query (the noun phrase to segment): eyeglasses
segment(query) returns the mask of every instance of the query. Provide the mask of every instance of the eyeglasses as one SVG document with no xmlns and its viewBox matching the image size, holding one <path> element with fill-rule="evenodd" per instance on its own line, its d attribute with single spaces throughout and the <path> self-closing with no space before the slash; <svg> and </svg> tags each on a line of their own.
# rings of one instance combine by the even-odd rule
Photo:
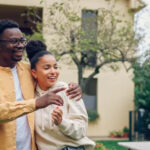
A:
<svg viewBox="0 0 150 150">
<path fill-rule="evenodd" d="M 18 38 L 14 38 L 7 40 L 0 40 L 0 42 L 4 42 L 17 45 L 17 44 L 21 43 L 22 44 L 27 45 L 28 40 L 25 38 L 23 37 L 19 39 Z"/>
</svg>

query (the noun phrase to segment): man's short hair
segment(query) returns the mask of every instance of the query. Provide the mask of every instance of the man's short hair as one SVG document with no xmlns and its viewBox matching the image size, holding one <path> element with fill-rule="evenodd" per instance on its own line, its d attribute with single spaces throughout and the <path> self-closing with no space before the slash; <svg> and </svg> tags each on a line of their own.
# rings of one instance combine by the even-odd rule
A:
<svg viewBox="0 0 150 150">
<path fill-rule="evenodd" d="M 12 28 L 19 28 L 19 26 L 16 22 L 12 20 L 6 20 L 8 19 L 4 20 L 0 20 L 0 36 L 2 34 L 5 29 Z"/>
</svg>

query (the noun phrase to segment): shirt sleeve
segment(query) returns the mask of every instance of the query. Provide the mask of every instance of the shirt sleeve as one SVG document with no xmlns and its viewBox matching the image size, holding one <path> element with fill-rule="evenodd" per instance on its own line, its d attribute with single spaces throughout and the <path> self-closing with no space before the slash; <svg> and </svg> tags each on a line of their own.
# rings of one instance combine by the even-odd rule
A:
<svg viewBox="0 0 150 150">
<path fill-rule="evenodd" d="M 10 102 L 5 100 L 2 96 L 1 94 L 0 97 L 0 123 L 3 123 L 16 119 L 16 118 L 25 114 L 27 114 L 34 111 L 35 109 L 35 99 L 32 99 L 19 102 L 20 101 Z"/>
<path fill-rule="evenodd" d="M 82 99 L 78 101 L 73 100 L 68 98 L 68 105 L 69 103 L 68 108 L 69 106 L 68 111 L 68 115 L 67 117 L 63 116 L 63 119 L 60 125 L 59 126 L 59 127 L 61 131 L 62 132 L 66 135 L 71 137 L 72 138 L 77 140 L 82 138 L 87 135 L 86 134 L 86 133 L 88 125 L 88 116 L 86 111 L 85 106 Z"/>
</svg>

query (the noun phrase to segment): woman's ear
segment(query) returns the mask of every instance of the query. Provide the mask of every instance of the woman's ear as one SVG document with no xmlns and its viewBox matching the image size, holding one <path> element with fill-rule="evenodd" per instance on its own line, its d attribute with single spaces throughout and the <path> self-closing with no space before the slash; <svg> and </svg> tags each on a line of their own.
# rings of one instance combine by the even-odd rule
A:
<svg viewBox="0 0 150 150">
<path fill-rule="evenodd" d="M 36 79 L 37 77 L 36 71 L 37 70 L 33 69 L 31 71 L 32 76 Z"/>
</svg>

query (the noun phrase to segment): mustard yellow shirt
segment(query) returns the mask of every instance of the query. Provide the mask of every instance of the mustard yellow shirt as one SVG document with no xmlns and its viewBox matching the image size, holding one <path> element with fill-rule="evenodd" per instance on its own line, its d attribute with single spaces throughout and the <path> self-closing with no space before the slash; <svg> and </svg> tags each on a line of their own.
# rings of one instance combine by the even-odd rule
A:
<svg viewBox="0 0 150 150">
<path fill-rule="evenodd" d="M 32 150 L 36 149 L 35 148 L 34 135 L 34 113 L 29 113 L 34 111 L 35 109 L 34 89 L 34 87 L 33 80 L 31 75 L 29 66 L 28 65 L 21 62 L 20 61 L 17 65 L 18 76 L 19 78 L 21 89 L 24 98 L 24 102 L 16 101 L 16 96 L 14 84 L 13 76 L 10 68 L 6 67 L 1 67 L 0 65 L 0 150 L 16 150 L 16 118 L 22 115 L 27 114 L 28 121 L 32 136 Z"/>
</svg>

